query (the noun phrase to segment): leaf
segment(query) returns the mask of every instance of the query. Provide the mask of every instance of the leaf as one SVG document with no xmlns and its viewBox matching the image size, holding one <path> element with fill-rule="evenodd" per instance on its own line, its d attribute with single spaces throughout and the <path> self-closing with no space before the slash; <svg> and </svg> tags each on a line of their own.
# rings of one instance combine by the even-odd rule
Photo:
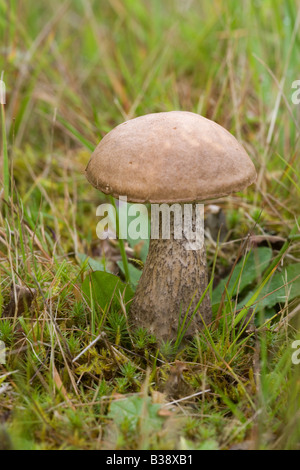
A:
<svg viewBox="0 0 300 470">
<path fill-rule="evenodd" d="M 296 264 L 292 264 L 288 266 L 281 272 L 276 272 L 270 281 L 262 290 L 258 298 L 259 305 L 258 307 L 260 311 L 263 308 L 269 308 L 278 303 L 285 303 L 287 294 L 290 301 L 299 296 L 300 298 L 300 263 Z M 238 308 L 242 307 L 250 300 L 254 293 L 254 291 L 250 291 L 244 300 L 238 304 Z M 284 285 L 288 282 L 291 282 L 285 288 Z"/>
<path fill-rule="evenodd" d="M 231 296 L 235 296 L 237 292 L 241 293 L 245 288 L 253 283 L 258 276 L 260 274 L 266 269 L 270 262 L 272 255 L 272 249 L 268 247 L 261 247 L 253 251 L 251 251 L 246 261 L 242 260 L 237 264 L 235 268 L 228 286 L 228 291 Z M 220 302 L 224 290 L 230 276 L 225 277 L 227 278 L 222 279 L 218 285 L 213 291 L 213 304 L 216 304 Z M 240 276 L 240 283 L 238 280 Z"/>
<path fill-rule="evenodd" d="M 105 260 L 101 261 L 98 261 L 93 259 L 89 257 L 85 254 L 81 253 L 77 253 L 77 256 L 82 264 L 87 263 L 90 268 L 94 271 L 107 271 L 105 267 Z"/>
<path fill-rule="evenodd" d="M 259 297 L 264 288 L 268 283 L 272 276 L 274 271 L 277 269 L 275 267 L 267 276 L 254 292 L 250 298 L 244 305 L 244 306 L 235 318 L 234 322 L 234 326 L 235 326 L 247 315 L 249 311 L 249 306 L 250 308 L 253 304 Z"/>
<path fill-rule="evenodd" d="M 86 297 L 89 302 L 91 301 L 91 292 L 94 302 L 98 305 L 104 310 L 111 300 L 114 295 L 116 302 L 119 295 L 119 290 L 122 294 L 126 288 L 124 300 L 126 304 L 133 296 L 133 292 L 131 288 L 127 285 L 122 282 L 118 277 L 110 273 L 102 271 L 94 271 L 87 276 L 84 280 L 82 286 L 82 290 Z"/>
<path fill-rule="evenodd" d="M 61 393 L 65 399 L 66 401 L 72 409 L 74 411 L 76 411 L 76 409 L 73 405 L 64 386 L 60 376 L 54 364 L 53 366 L 53 379 L 55 384 L 57 388 Z"/>
<path fill-rule="evenodd" d="M 153 404 L 150 397 L 143 398 L 138 396 L 133 396 L 120 400 L 111 402 L 110 410 L 108 414 L 108 418 L 112 419 L 119 427 L 126 421 L 132 431 L 136 430 L 140 420 L 143 419 L 144 430 L 153 431 L 159 431 L 161 428 L 164 421 L 163 417 L 159 416 L 158 413 L 161 407 L 161 404 Z"/>
<path fill-rule="evenodd" d="M 128 265 L 130 277 L 131 282 L 134 289 L 136 288 L 140 278 L 142 274 L 142 271 L 141 271 L 131 264 L 129 263 Z M 119 267 L 122 273 L 125 274 L 123 262 L 122 261 L 118 261 L 117 264 Z"/>
<path fill-rule="evenodd" d="M 24 287 L 25 286 L 15 285 L 15 290 L 11 287 L 10 295 L 10 299 L 9 303 L 5 307 L 3 313 L 3 317 L 14 316 L 16 312 L 18 317 L 19 316 L 26 312 L 28 312 L 30 308 L 33 301 L 37 294 L 36 289 Z M 16 299 L 15 297 L 16 294 Z"/>
<path fill-rule="evenodd" d="M 145 263 L 148 254 L 150 241 L 149 239 L 142 239 L 144 240 L 139 239 L 135 240 L 131 239 L 128 234 L 128 242 L 131 248 L 133 248 L 136 255 L 137 256 Z"/>
<path fill-rule="evenodd" d="M 180 450 L 186 451 L 195 450 L 218 450 L 219 446 L 217 442 L 213 439 L 209 439 L 205 440 L 205 442 L 198 444 L 187 439 L 182 436 L 180 439 Z"/>
</svg>

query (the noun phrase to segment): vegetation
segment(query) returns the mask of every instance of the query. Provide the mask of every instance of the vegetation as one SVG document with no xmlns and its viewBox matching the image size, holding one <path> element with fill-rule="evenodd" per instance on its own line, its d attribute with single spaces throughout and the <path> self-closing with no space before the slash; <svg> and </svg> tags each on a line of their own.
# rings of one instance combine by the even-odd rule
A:
<svg viewBox="0 0 300 470">
<path fill-rule="evenodd" d="M 299 106 L 292 102 L 292 83 L 299 78 L 300 6 L 298 1 L 247 0 L 207 1 L 135 0 L 24 2 L 0 0 L 1 70 L 6 86 L 6 104 L 1 107 L 0 270 L 0 339 L 7 347 L 7 362 L 0 366 L 0 448 L 33 449 L 300 449 L 300 366 L 292 362 L 293 342 L 299 338 L 300 240 Z M 182 341 L 182 324 L 176 342 L 159 345 L 145 330 L 133 330 L 127 319 L 127 311 L 147 253 L 147 243 L 102 241 L 96 238 L 96 208 L 106 198 L 88 184 L 83 173 L 92 149 L 112 127 L 137 115 L 177 109 L 192 111 L 213 119 L 232 132 L 246 148 L 258 171 L 257 184 L 240 194 L 216 202 L 226 216 L 228 230 L 225 239 L 207 236 L 207 250 L 214 321 L 189 342 Z"/>
</svg>

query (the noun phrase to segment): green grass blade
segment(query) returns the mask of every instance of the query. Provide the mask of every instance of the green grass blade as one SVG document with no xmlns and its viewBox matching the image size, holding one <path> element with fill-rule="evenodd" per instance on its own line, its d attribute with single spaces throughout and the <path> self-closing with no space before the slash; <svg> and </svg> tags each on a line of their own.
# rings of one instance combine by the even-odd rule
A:
<svg viewBox="0 0 300 470">
<path fill-rule="evenodd" d="M 7 201 L 8 201 L 10 196 L 10 184 L 9 163 L 8 153 L 7 142 L 6 128 L 5 121 L 5 111 L 4 104 L 1 104 L 1 114 L 2 136 L 2 144 L 3 166 L 3 176 L 4 196 Z"/>
</svg>

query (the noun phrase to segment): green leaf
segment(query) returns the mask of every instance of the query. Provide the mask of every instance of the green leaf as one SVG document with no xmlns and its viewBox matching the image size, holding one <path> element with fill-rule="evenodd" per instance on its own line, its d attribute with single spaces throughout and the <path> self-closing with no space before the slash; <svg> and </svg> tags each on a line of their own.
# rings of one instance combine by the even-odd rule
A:
<svg viewBox="0 0 300 470">
<path fill-rule="evenodd" d="M 136 288 L 140 278 L 142 274 L 142 271 L 141 271 L 131 264 L 129 262 L 128 266 L 131 283 L 135 291 L 135 287 Z M 118 261 L 117 263 L 122 273 L 125 275 L 125 273 L 124 266 L 122 261 Z"/>
<path fill-rule="evenodd" d="M 131 248 L 136 249 L 137 245 L 141 244 L 141 247 L 138 255 L 143 262 L 144 264 L 146 261 L 149 249 L 150 239 L 140 239 L 134 240 L 129 237 L 129 234 L 128 237 L 128 242 Z"/>
<path fill-rule="evenodd" d="M 267 285 L 273 274 L 272 270 L 254 292 L 250 298 L 244 305 L 244 306 L 235 318 L 234 322 L 234 326 L 235 326 L 245 317 L 248 312 L 250 307 L 256 302 L 264 288 Z M 277 268 L 274 268 L 274 272 L 275 270 Z"/>
<path fill-rule="evenodd" d="M 220 448 L 216 440 L 210 439 L 205 440 L 203 443 L 199 443 L 199 444 L 186 439 L 187 438 L 181 437 L 180 440 L 180 450 L 186 450 L 184 451 L 193 450 L 217 450 Z"/>
<path fill-rule="evenodd" d="M 269 308 L 273 306 L 277 303 L 285 303 L 287 295 L 290 301 L 297 297 L 300 297 L 300 263 L 296 264 L 292 264 L 283 269 L 283 271 L 275 273 L 270 281 L 262 290 L 258 298 L 259 303 L 258 307 L 259 311 L 263 308 Z M 251 290 L 243 301 L 239 303 L 238 308 L 242 307 L 250 300 L 254 293 Z M 290 283 L 285 288 L 284 285 L 290 281 Z"/>
<path fill-rule="evenodd" d="M 150 397 L 143 398 L 138 396 L 131 396 L 133 397 L 124 398 L 124 400 L 113 401 L 110 406 L 110 410 L 107 417 L 111 419 L 120 427 L 125 422 L 128 424 L 131 431 L 136 431 L 140 420 L 143 418 L 143 431 L 158 431 L 161 429 L 164 419 L 158 415 L 161 405 L 152 403 Z"/>
<path fill-rule="evenodd" d="M 111 301 L 113 295 L 116 302 L 119 297 L 119 291 L 122 295 L 125 289 L 125 294 L 124 299 L 126 304 L 133 296 L 133 292 L 131 288 L 127 285 L 122 282 L 118 277 L 110 273 L 105 272 L 101 271 L 94 271 L 87 276 L 83 282 L 82 286 L 82 290 L 89 302 L 91 301 L 91 294 L 94 302 L 98 305 L 104 310 Z"/>
<path fill-rule="evenodd" d="M 128 238 L 128 242 L 132 249 L 136 250 L 137 245 L 141 244 L 141 247 L 138 254 L 139 258 L 145 263 L 146 261 L 149 249 L 150 239 L 143 240 L 139 239 L 137 240 L 133 240 Z"/>
<path fill-rule="evenodd" d="M 77 256 L 79 260 L 80 260 L 82 264 L 86 263 L 93 271 L 107 271 L 105 267 L 105 261 L 104 259 L 100 261 L 95 260 L 82 253 L 77 253 Z"/>
<path fill-rule="evenodd" d="M 262 272 L 266 269 L 270 262 L 272 255 L 272 249 L 268 247 L 261 247 L 250 253 L 244 264 L 244 260 L 241 260 L 236 266 L 233 273 L 228 287 L 228 291 L 231 297 L 236 295 L 238 291 L 239 294 L 248 286 L 252 284 Z M 218 285 L 213 291 L 213 304 L 216 304 L 220 302 L 224 290 L 230 276 L 225 277 L 227 278 L 222 279 Z M 240 277 L 240 283 L 238 282 Z"/>
</svg>

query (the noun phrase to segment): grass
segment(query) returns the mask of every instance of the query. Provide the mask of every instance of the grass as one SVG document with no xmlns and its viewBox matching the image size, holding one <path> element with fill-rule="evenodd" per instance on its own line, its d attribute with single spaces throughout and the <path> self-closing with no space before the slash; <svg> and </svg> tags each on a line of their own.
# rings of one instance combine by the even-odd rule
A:
<svg viewBox="0 0 300 470">
<path fill-rule="evenodd" d="M 255 2 L 244 0 L 237 10 L 235 0 L 195 2 L 113 0 L 102 2 L 79 0 L 64 3 L 0 1 L 1 64 L 7 91 L 7 105 L 1 107 L 1 169 L 3 190 L 0 194 L 0 338 L 8 348 L 6 365 L 0 365 L 0 445 L 20 449 L 300 449 L 300 365 L 292 364 L 293 341 L 299 338 L 299 107 L 292 103 L 292 83 L 299 78 L 300 4 L 292 0 Z M 113 126 L 138 115 L 176 109 L 194 111 L 216 121 L 237 136 L 250 155 L 258 171 L 258 183 L 243 193 L 216 201 L 227 217 L 228 234 L 222 242 L 207 238 L 207 253 L 212 283 L 209 290 L 214 302 L 214 321 L 185 345 L 178 330 L 178 342 L 160 345 L 145 330 L 133 330 L 127 319 L 128 302 L 123 284 L 107 284 L 106 301 L 84 291 L 89 279 L 104 268 L 135 284 L 147 249 L 140 244 L 100 242 L 96 236 L 96 208 L 106 198 L 88 184 L 83 174 L 92 149 Z M 27 301 L 17 305 L 17 285 L 26 288 Z M 217 297 L 217 284 L 226 278 L 221 297 Z M 281 237 L 282 243 L 271 242 L 269 236 Z M 265 248 L 254 241 L 263 235 Z M 125 275 L 118 268 L 121 261 Z"/>
</svg>

